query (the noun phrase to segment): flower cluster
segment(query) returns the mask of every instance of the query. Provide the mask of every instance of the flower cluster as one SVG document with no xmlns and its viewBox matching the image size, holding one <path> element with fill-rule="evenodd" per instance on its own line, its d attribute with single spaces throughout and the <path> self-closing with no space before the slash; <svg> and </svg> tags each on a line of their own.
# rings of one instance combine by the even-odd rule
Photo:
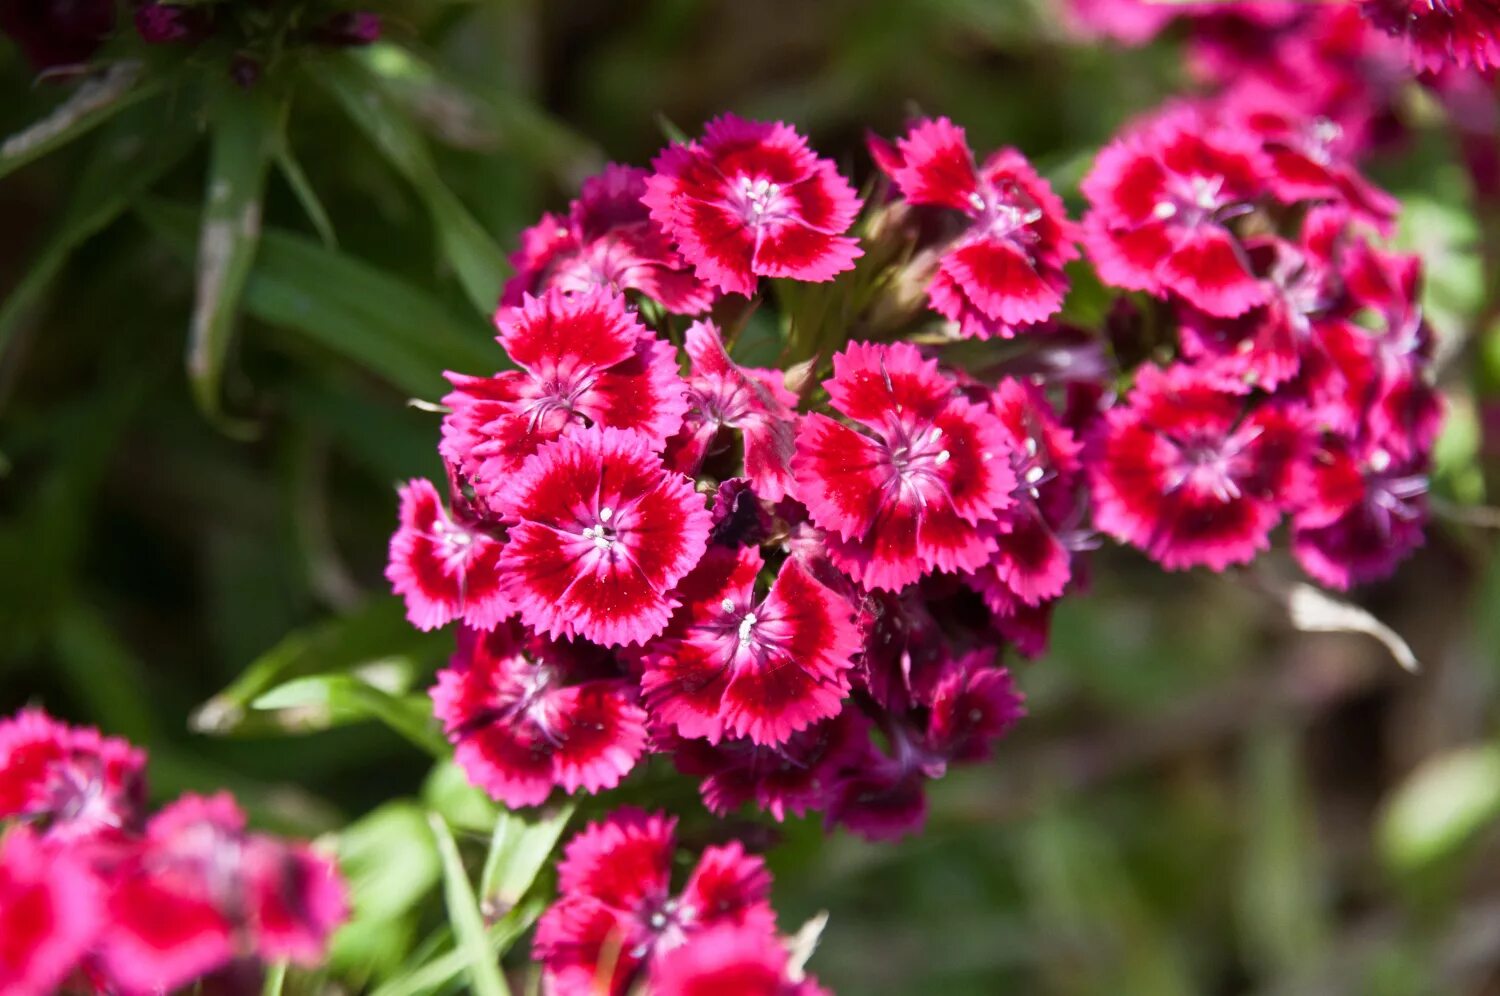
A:
<svg viewBox="0 0 1500 996">
<path fill-rule="evenodd" d="M 30 708 L 0 723 L 0 992 L 41 995 L 73 982 L 107 992 L 136 993 L 172 991 L 239 961 L 317 963 L 332 932 L 346 917 L 345 888 L 332 863 L 305 846 L 246 830 L 244 815 L 228 795 L 184 796 L 153 814 L 146 810 L 143 752 L 122 741 L 58 722 Z"/>
<path fill-rule="evenodd" d="M 643 979 L 654 996 L 823 996 L 826 991 L 802 975 L 777 929 L 769 898 L 770 877 L 761 858 L 746 854 L 738 842 L 707 847 L 679 890 L 671 885 L 676 821 L 662 814 L 622 808 L 605 820 L 590 825 L 569 842 L 559 866 L 559 898 L 541 917 L 532 950 L 543 966 L 546 990 L 554 996 L 625 993 Z"/>
</svg>

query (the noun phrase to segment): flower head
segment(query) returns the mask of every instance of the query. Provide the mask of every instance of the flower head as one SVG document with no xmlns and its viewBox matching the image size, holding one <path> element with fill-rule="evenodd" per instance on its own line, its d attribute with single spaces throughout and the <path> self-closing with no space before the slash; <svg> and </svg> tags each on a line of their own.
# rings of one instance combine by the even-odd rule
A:
<svg viewBox="0 0 1500 996">
<path fill-rule="evenodd" d="M 1412 65 L 1420 71 L 1437 72 L 1448 66 L 1486 70 L 1500 66 L 1500 6 L 1492 0 L 1360 0 L 1361 10 L 1374 26 L 1405 41 Z"/>
<path fill-rule="evenodd" d="M 435 487 L 425 479 L 413 479 L 400 489 L 400 526 L 391 539 L 386 575 L 396 593 L 405 598 L 408 620 L 419 629 L 430 630 L 460 618 L 477 629 L 491 629 L 514 612 L 514 607 L 503 592 L 498 568 L 503 542 L 499 529 L 474 521 L 463 521 L 445 509 Z"/>
<path fill-rule="evenodd" d="M 57 722 L 39 709 L 25 709 L 12 717 L 0 720 L 0 820 L 14 817 L 30 823 L 46 840 L 67 842 L 133 831 L 138 827 L 145 813 L 145 753 L 121 740 L 103 736 L 95 729 L 73 727 Z"/>
<path fill-rule="evenodd" d="M 826 992 L 812 980 L 794 980 L 789 973 L 789 951 L 773 933 L 751 927 L 738 927 L 725 925 L 703 931 L 658 959 L 651 974 L 652 996 L 826 996 Z"/>
<path fill-rule="evenodd" d="M 0 837 L 0 992 L 22 996 L 37 996 L 58 991 L 90 947 L 102 920 L 101 887 L 82 857 L 65 848 L 47 844 L 27 828 L 18 828 Z"/>
<path fill-rule="evenodd" d="M 726 293 L 753 294 L 758 277 L 780 277 L 815 282 L 826 281 L 848 269 L 862 253 L 854 239 L 845 235 L 858 212 L 861 203 L 833 163 L 812 153 L 804 138 L 787 125 L 751 122 L 726 114 L 707 124 L 702 140 L 672 146 L 657 157 L 643 200 L 653 220 L 668 234 L 700 279 Z"/>
</svg>

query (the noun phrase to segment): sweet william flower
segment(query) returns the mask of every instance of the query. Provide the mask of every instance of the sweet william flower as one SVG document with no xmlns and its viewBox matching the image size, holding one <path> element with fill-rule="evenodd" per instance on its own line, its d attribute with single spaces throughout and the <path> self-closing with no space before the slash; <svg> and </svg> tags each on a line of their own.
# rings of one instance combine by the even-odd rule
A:
<svg viewBox="0 0 1500 996">
<path fill-rule="evenodd" d="M 662 637 L 648 647 L 642 679 L 643 698 L 654 715 L 686 737 L 702 737 L 717 743 L 726 733 L 762 744 L 783 744 L 793 733 L 838 712 L 849 687 L 849 668 L 861 642 L 848 602 L 816 580 L 796 558 L 787 558 L 763 601 L 752 596 L 763 561 L 757 547 L 713 547 L 675 591 L 682 604 Z"/>
<path fill-rule="evenodd" d="M 546 989 L 557 996 L 590 996 L 625 993 L 643 972 L 648 978 L 656 960 L 706 930 L 721 926 L 755 930 L 769 936 L 774 930 L 774 914 L 767 901 L 770 879 L 760 858 L 746 855 L 737 842 L 707 848 L 681 891 L 674 894 L 671 879 L 676 820 L 626 807 L 585 828 L 568 843 L 559 866 L 558 900 L 541 916 L 533 945 L 533 956 L 543 964 Z"/>
<path fill-rule="evenodd" d="M 818 157 L 796 131 L 785 124 L 753 122 L 725 114 L 707 124 L 702 140 L 669 146 L 653 163 L 655 173 L 647 181 L 643 203 L 702 281 L 724 292 L 752 296 L 760 276 L 823 282 L 851 268 L 862 252 L 855 239 L 845 235 L 861 207 L 853 189 L 829 160 Z"/>
<path fill-rule="evenodd" d="M 539 295 L 552 286 L 572 294 L 599 288 L 639 292 L 675 314 L 699 314 L 710 308 L 716 295 L 708 285 L 698 279 L 642 203 L 649 171 L 610 163 L 601 174 L 585 180 L 566 217 L 544 215 L 538 224 L 520 233 L 520 248 L 512 258 L 516 273 L 506 284 L 501 304 L 520 306 L 526 294 Z"/>
<path fill-rule="evenodd" d="M 1269 545 L 1269 534 L 1280 518 L 1305 448 L 1303 429 L 1292 413 L 1271 404 L 1260 404 L 1222 387 L 1192 368 L 1177 366 L 1165 371 L 1149 365 L 1142 368 L 1125 405 L 1106 413 L 1092 470 L 1095 525 L 1116 539 L 1137 546 L 1170 571 L 1204 564 L 1216 571 L 1250 560 Z"/>
<path fill-rule="evenodd" d="M 1270 165 L 1256 137 L 1243 131 L 1212 127 L 1194 108 L 1176 108 L 1134 126 L 1101 151 L 1081 186 L 1090 208 L 1083 221 L 1085 246 L 1102 280 L 1119 287 L 1159 294 L 1174 293 L 1212 316 L 1234 317 L 1264 300 L 1265 290 L 1250 271 L 1230 222 L 1250 210 L 1267 194 Z"/>
<path fill-rule="evenodd" d="M 490 501 L 531 454 L 575 425 L 601 425 L 637 434 L 658 453 L 678 427 L 686 407 L 684 389 L 670 345 L 655 338 L 628 309 L 620 293 L 604 288 L 572 294 L 553 287 L 538 298 L 525 297 L 518 307 L 502 307 L 496 315 L 500 344 L 519 368 L 482 379 L 449 374 L 455 389 L 444 400 L 452 412 L 445 418 L 442 454 L 461 469 L 480 498 Z"/>
<path fill-rule="evenodd" d="M 1311 461 L 1310 492 L 1293 516 L 1292 552 L 1305 571 L 1323 584 L 1340 589 L 1386 577 L 1421 544 L 1427 515 L 1427 483 L 1425 459 L 1418 457 L 1399 458 L 1377 443 L 1346 444 L 1334 441 L 1319 449 Z"/>
<path fill-rule="evenodd" d="M 579 641 L 568 644 L 528 635 L 512 624 L 485 634 L 464 630 L 452 664 L 438 674 L 432 693 L 435 713 L 455 746 L 455 759 L 470 781 L 510 807 L 540 804 L 556 785 L 571 793 L 582 789 L 593 793 L 614 786 L 634 766 L 646 745 L 645 712 L 635 703 L 633 690 L 610 653 Z"/>
<path fill-rule="evenodd" d="M 512 524 L 499 566 L 505 592 L 518 607 L 523 623 L 555 638 L 581 637 L 604 646 L 641 644 L 663 630 L 676 604 L 672 589 L 703 555 L 712 519 L 703 500 L 682 475 L 669 472 L 641 435 L 610 428 L 577 429 L 531 456 L 498 497 L 498 509 Z"/>
<path fill-rule="evenodd" d="M 38 709 L 24 709 L 14 716 L 0 721 L 0 820 L 16 818 L 31 825 L 49 841 L 70 843 L 137 830 L 145 815 L 145 753 L 122 740 L 103 736 L 95 729 L 67 726 Z"/>
<path fill-rule="evenodd" d="M 955 386 L 910 344 L 872 345 L 855 342 L 833 358 L 834 377 L 825 383 L 832 407 L 869 431 L 868 435 L 819 413 L 806 416 L 799 431 L 797 453 L 793 460 L 797 497 L 805 504 L 813 522 L 828 533 L 828 555 L 836 566 L 865 588 L 895 590 L 934 570 L 971 571 L 987 561 L 994 548 L 993 532 L 998 514 L 1010 506 L 1015 483 L 1002 427 L 990 412 L 960 396 Z"/>
<path fill-rule="evenodd" d="M 473 628 L 489 630 L 514 613 L 514 605 L 502 589 L 499 566 L 503 540 L 500 529 L 475 521 L 463 521 L 445 508 L 435 487 L 425 479 L 413 479 L 400 489 L 400 525 L 391 540 L 386 575 L 396 593 L 405 599 L 408 620 L 419 629 L 432 630 L 460 618 Z"/>
<path fill-rule="evenodd" d="M 789 950 L 775 935 L 759 929 L 725 925 L 706 930 L 659 958 L 651 974 L 651 996 L 827 996 L 827 992 L 811 979 L 794 980 L 789 973 Z"/>
<path fill-rule="evenodd" d="M 1376 28 L 1404 41 L 1412 65 L 1420 71 L 1437 72 L 1449 66 L 1487 70 L 1500 66 L 1500 4 L 1492 0 L 1360 0 L 1361 10 Z"/>
<path fill-rule="evenodd" d="M 91 947 L 102 920 L 102 889 L 83 858 L 69 849 L 47 844 L 28 828 L 16 828 L 0 837 L 0 992 L 17 996 L 44 996 L 57 991 Z"/>
<path fill-rule="evenodd" d="M 1017 150 L 1001 149 L 978 166 L 962 129 L 945 118 L 922 120 L 892 145 L 873 139 L 872 153 L 909 203 L 950 209 L 963 214 L 965 229 L 943 252 L 928 292 L 933 309 L 958 325 L 963 335 L 982 338 L 1015 336 L 1019 328 L 1041 322 L 1059 312 L 1067 287 L 1062 265 L 1078 256 L 1073 225 L 1066 217 L 1062 202 Z"/>
</svg>

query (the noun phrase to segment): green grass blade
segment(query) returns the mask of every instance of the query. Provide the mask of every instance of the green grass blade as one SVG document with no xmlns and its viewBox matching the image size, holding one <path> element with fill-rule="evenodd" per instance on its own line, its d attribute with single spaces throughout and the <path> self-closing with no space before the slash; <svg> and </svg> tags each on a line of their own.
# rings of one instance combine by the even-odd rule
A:
<svg viewBox="0 0 1500 996">
<path fill-rule="evenodd" d="M 142 63 L 131 60 L 114 63 L 98 77 L 85 82 L 47 116 L 0 142 L 0 178 L 80 137 L 134 103 L 150 96 L 160 90 L 163 81 L 156 78 L 145 78 Z"/>
<path fill-rule="evenodd" d="M 437 814 L 429 814 L 429 822 L 436 840 L 444 869 L 445 894 L 449 915 L 460 949 L 465 955 L 467 972 L 474 992 L 479 996 L 509 996 L 509 990 L 499 967 L 499 960 L 489 945 L 484 921 L 452 835 L 446 824 Z"/>
</svg>

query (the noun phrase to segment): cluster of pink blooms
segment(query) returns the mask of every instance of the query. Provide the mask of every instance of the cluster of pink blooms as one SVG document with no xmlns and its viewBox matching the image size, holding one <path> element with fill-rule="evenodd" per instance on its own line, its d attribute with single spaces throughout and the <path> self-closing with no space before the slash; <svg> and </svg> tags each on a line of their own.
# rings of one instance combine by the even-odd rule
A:
<svg viewBox="0 0 1500 996">
<path fill-rule="evenodd" d="M 785 941 L 777 935 L 775 914 L 769 902 L 770 877 L 760 857 L 746 854 L 738 842 L 707 847 L 678 891 L 672 885 L 675 819 L 624 807 L 572 838 L 558 867 L 560 899 L 546 911 L 539 924 L 533 950 L 546 967 L 547 991 L 555 996 L 624 993 L 642 979 L 653 996 L 825 996 L 826 991 L 801 974 Z"/>
<path fill-rule="evenodd" d="M 19 996 L 48 993 L 64 987 L 126 995 L 174 991 L 208 975 L 244 963 L 283 961 L 314 965 L 324 954 L 330 933 L 346 918 L 345 889 L 332 862 L 303 845 L 247 830 L 245 818 L 231 797 L 187 795 L 151 814 L 145 805 L 145 753 L 123 741 L 59 723 L 38 710 L 28 709 L 0 722 L 0 992 Z"/>
</svg>

